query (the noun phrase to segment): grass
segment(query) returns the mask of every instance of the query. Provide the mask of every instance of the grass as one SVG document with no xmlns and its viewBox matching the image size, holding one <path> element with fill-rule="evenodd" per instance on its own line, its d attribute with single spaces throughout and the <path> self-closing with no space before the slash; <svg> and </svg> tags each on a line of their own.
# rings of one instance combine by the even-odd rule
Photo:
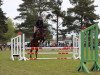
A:
<svg viewBox="0 0 100 75">
<path fill-rule="evenodd" d="M 78 72 L 77 70 L 79 66 L 80 62 L 79 60 L 38 60 L 22 61 L 17 61 L 19 60 L 12 61 L 10 58 L 10 51 L 8 50 L 4 51 L 0 51 L 0 75 L 100 75 L 100 72 L 92 72 L 88 74 L 83 72 Z M 52 55 L 48 55 L 51 56 L 52 58 Z"/>
</svg>

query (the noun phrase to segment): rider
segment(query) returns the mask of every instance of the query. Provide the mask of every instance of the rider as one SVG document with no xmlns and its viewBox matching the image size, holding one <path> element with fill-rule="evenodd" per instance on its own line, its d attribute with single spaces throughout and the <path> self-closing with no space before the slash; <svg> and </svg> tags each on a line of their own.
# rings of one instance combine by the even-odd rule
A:
<svg viewBox="0 0 100 75">
<path fill-rule="evenodd" d="M 36 25 L 34 27 L 34 34 L 33 36 L 35 39 L 36 35 L 36 31 L 39 29 L 43 29 L 43 20 L 41 16 L 37 18 L 39 19 L 36 21 Z M 42 31 L 41 30 L 41 32 L 42 32 Z"/>
</svg>

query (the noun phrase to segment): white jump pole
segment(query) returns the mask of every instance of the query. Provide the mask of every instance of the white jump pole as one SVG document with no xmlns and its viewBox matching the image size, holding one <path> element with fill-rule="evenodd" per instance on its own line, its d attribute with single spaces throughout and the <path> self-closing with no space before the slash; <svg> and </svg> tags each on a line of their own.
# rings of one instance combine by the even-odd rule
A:
<svg viewBox="0 0 100 75">
<path fill-rule="evenodd" d="M 36 54 L 73 54 L 73 52 L 39 52 Z M 35 54 L 35 52 L 30 53 L 29 51 L 27 54 Z"/>
<path fill-rule="evenodd" d="M 19 54 L 18 49 L 18 37 L 19 39 L 18 35 L 15 40 L 15 50 L 16 54 Z"/>
<path fill-rule="evenodd" d="M 63 60 L 68 60 L 73 58 L 69 57 L 63 58 L 59 58 L 53 57 L 55 58 L 27 58 L 27 60 L 39 60 L 37 59 L 42 60 L 48 60 L 46 59 L 51 60 L 49 59 L 53 60 L 51 59 Z"/>
<path fill-rule="evenodd" d="M 25 47 L 25 49 L 30 49 L 28 50 L 32 49 L 33 50 L 37 48 L 41 50 L 47 50 L 45 49 L 51 50 L 55 49 L 56 50 L 63 50 L 74 49 L 78 49 L 78 47 Z"/>
<path fill-rule="evenodd" d="M 23 53 L 22 51 L 23 56 L 22 54 L 23 60 L 26 60 L 25 53 L 25 34 L 22 34 L 22 40 L 23 38 L 22 43 L 23 47 L 22 49 Z"/>
<path fill-rule="evenodd" d="M 77 58 L 81 59 L 81 34 L 79 34 L 79 57 Z"/>
<path fill-rule="evenodd" d="M 11 40 L 11 59 L 14 60 L 13 54 L 14 46 L 13 41 L 13 37 Z"/>
<path fill-rule="evenodd" d="M 78 39 L 76 35 L 74 35 L 73 38 L 73 47 L 77 47 L 78 43 L 77 45 Z M 73 58 L 76 59 L 77 49 L 73 49 Z"/>
<path fill-rule="evenodd" d="M 73 58 L 76 59 L 80 59 L 80 41 L 81 37 L 80 39 L 80 33 L 78 37 L 76 36 L 78 35 L 74 35 L 73 38 L 73 47 L 78 47 L 77 49 L 75 48 L 73 50 Z"/>
<path fill-rule="evenodd" d="M 22 55 L 21 56 L 22 52 L 21 50 L 23 49 L 21 49 L 22 45 L 21 40 L 22 42 L 21 35 L 19 35 L 19 46 L 18 44 L 19 48 L 19 59 L 21 59 Z"/>
</svg>

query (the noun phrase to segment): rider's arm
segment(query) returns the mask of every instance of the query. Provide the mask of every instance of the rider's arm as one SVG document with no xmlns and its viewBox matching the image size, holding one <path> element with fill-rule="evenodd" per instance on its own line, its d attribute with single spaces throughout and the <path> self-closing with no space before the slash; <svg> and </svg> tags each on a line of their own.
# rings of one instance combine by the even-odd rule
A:
<svg viewBox="0 0 100 75">
<path fill-rule="evenodd" d="M 39 27 L 43 27 L 43 20 L 38 20 L 36 23 L 36 27 L 39 28 Z"/>
<path fill-rule="evenodd" d="M 37 21 L 35 26 L 38 27 L 39 24 L 38 21 Z"/>
</svg>

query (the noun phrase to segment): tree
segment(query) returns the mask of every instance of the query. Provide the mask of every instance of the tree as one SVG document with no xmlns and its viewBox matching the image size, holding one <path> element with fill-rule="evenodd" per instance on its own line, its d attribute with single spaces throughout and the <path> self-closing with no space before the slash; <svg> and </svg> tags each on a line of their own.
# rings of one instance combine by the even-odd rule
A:
<svg viewBox="0 0 100 75">
<path fill-rule="evenodd" d="M 9 18 L 8 18 L 6 22 L 6 23 L 8 27 L 8 29 L 7 34 L 6 32 L 4 36 L 6 39 L 6 41 L 10 41 L 12 37 L 16 36 L 14 25 L 13 21 Z"/>
<path fill-rule="evenodd" d="M 47 8 L 45 0 L 29 0 L 31 1 L 27 0 L 22 0 L 23 2 L 24 3 L 20 4 L 18 9 L 16 9 L 20 12 L 19 16 L 18 16 L 14 19 L 22 19 L 25 21 L 22 23 L 21 24 L 19 27 L 29 28 L 27 29 L 31 31 L 33 30 L 33 26 L 34 26 L 39 15 L 40 17 L 43 13 L 43 12 L 48 10 L 48 8 Z"/>
<path fill-rule="evenodd" d="M 22 0 L 23 2 L 24 3 L 20 4 L 18 9 L 16 10 L 20 12 L 19 16 L 18 16 L 14 19 L 21 19 L 25 21 L 21 23 L 18 27 L 20 28 L 24 28 L 29 29 L 26 31 L 32 31 L 33 27 L 35 24 L 37 16 L 38 16 L 36 10 L 35 9 L 35 5 L 34 7 L 35 3 L 34 0 L 29 0 L 31 1 L 27 0 Z"/>
<path fill-rule="evenodd" d="M 86 27 L 88 27 L 94 24 L 95 22 L 95 20 L 99 19 L 99 16 L 94 13 L 95 11 L 95 7 L 96 7 L 98 6 L 94 5 L 93 6 L 94 0 L 69 0 L 70 2 L 74 7 L 68 8 L 67 15 L 66 17 L 65 15 L 64 22 L 64 26 L 67 26 L 69 30 L 71 29 L 72 30 L 76 30 L 77 32 L 81 30 L 81 28 L 85 26 Z M 78 21 L 80 24 L 76 25 L 78 24 L 74 22 Z"/>
<path fill-rule="evenodd" d="M 0 41 L 4 40 L 5 38 L 4 39 L 4 34 L 7 32 L 8 28 L 6 22 L 5 22 L 7 18 L 6 18 L 4 13 L 3 12 L 1 7 L 2 3 L 2 1 L 0 0 Z"/>
<path fill-rule="evenodd" d="M 56 30 L 57 42 L 57 47 L 58 45 L 58 34 L 59 22 L 59 17 L 62 17 L 63 15 L 63 11 L 62 13 L 61 8 L 62 0 L 52 0 L 50 1 L 52 2 L 48 3 L 49 7 L 52 12 L 53 13 L 48 14 L 47 17 L 49 20 L 51 18 L 52 21 L 58 24 L 56 24 L 57 26 Z M 55 17 L 56 17 L 56 18 L 55 19 Z"/>
<path fill-rule="evenodd" d="M 45 25 L 49 24 L 45 21 L 44 16 L 41 15 L 43 15 L 45 11 L 48 11 L 48 7 L 46 6 L 48 6 L 46 2 L 46 0 L 29 0 L 31 1 L 27 0 L 22 0 L 23 2 L 24 3 L 20 4 L 18 9 L 16 9 L 20 12 L 19 16 L 18 16 L 14 19 L 21 19 L 25 21 L 18 25 L 19 32 L 20 31 L 21 31 L 27 34 L 26 35 L 28 34 L 31 35 L 33 34 L 33 28 L 36 23 L 38 17 L 41 16 L 43 17 L 44 22 L 44 26 Z M 49 28 L 48 29 L 49 26 L 50 25 L 46 26 L 48 30 Z"/>
</svg>

